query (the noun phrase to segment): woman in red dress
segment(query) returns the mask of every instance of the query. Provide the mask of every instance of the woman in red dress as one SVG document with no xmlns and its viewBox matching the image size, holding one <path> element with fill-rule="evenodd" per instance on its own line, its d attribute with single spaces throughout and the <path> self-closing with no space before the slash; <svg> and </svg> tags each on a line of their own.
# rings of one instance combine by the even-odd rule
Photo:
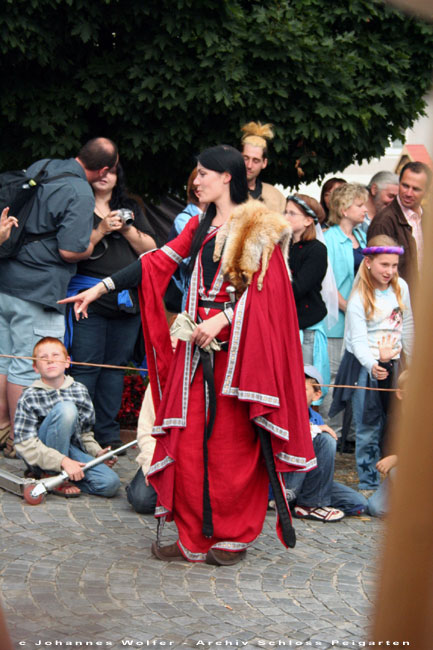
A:
<svg viewBox="0 0 433 650">
<path fill-rule="evenodd" d="M 241 154 L 232 147 L 222 145 L 205 150 L 198 158 L 197 191 L 200 201 L 209 205 L 204 217 L 193 217 L 179 236 L 161 249 L 144 255 L 141 260 L 89 290 L 67 300 L 74 301 L 77 317 L 85 316 L 87 304 L 109 290 L 139 284 L 143 323 L 156 417 L 153 433 L 157 442 L 148 478 L 158 494 L 156 516 L 176 521 L 179 537 L 177 543 L 164 547 L 154 542 L 152 552 L 161 560 L 205 561 L 212 564 L 234 564 L 245 556 L 246 549 L 260 534 L 266 514 L 269 479 L 259 440 L 265 431 L 270 442 L 272 463 L 277 472 L 313 469 L 315 462 L 307 414 L 302 358 L 295 305 L 284 254 L 278 244 L 288 246 L 288 226 L 283 216 L 270 212 L 259 202 L 248 202 L 245 166 Z M 187 304 L 188 315 L 196 324 L 189 341 L 179 341 L 173 357 L 162 301 L 170 277 L 181 260 L 190 256 L 191 279 Z M 221 350 L 208 352 L 204 350 L 215 339 L 221 343 Z M 237 301 L 232 302 L 227 274 L 235 285 Z M 284 538 L 278 519 L 277 531 L 284 546 L 294 545 Z M 224 252 L 220 260 L 215 250 L 215 241 Z"/>
</svg>

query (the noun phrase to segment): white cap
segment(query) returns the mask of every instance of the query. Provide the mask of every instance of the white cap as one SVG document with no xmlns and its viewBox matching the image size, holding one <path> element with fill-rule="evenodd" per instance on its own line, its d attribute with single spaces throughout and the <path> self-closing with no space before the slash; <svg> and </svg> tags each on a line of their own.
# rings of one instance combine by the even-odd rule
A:
<svg viewBox="0 0 433 650">
<path fill-rule="evenodd" d="M 309 377 L 316 380 L 317 383 L 321 385 L 324 383 L 321 375 L 319 371 L 312 365 L 307 365 L 305 366 L 304 367 L 304 374 Z"/>
</svg>

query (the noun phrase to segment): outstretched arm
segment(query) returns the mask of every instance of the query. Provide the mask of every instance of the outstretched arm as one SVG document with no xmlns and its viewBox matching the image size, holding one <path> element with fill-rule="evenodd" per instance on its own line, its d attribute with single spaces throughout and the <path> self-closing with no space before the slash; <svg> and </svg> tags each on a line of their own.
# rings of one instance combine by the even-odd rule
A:
<svg viewBox="0 0 433 650">
<path fill-rule="evenodd" d="M 59 304 L 73 303 L 75 315 L 78 321 L 81 317 L 87 318 L 87 309 L 90 304 L 99 298 L 110 290 L 122 290 L 128 288 L 134 287 L 139 285 L 141 281 L 141 261 L 137 260 L 128 266 L 113 274 L 111 278 L 104 279 L 105 283 L 102 281 L 98 283 L 91 288 L 75 295 L 58 301 Z"/>
<path fill-rule="evenodd" d="M 100 282 L 89 289 L 70 297 L 58 301 L 59 304 L 73 303 L 75 316 L 77 321 L 82 317 L 87 318 L 88 317 L 87 310 L 88 306 L 103 295 L 108 292 L 106 286 L 101 282 Z"/>
</svg>

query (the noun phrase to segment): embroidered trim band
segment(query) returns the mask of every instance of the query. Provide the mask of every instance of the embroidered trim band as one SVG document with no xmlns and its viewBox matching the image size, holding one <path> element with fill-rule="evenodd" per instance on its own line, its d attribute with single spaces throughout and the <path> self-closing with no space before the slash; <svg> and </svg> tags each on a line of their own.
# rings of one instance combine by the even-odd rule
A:
<svg viewBox="0 0 433 650">
<path fill-rule="evenodd" d="M 171 246 L 164 245 L 160 250 L 164 252 L 168 257 L 178 264 L 180 264 L 181 263 L 183 258 L 170 247 Z"/>
<path fill-rule="evenodd" d="M 222 541 L 217 543 L 212 546 L 212 549 L 232 551 L 241 551 L 247 549 L 252 542 L 247 543 L 235 542 L 226 541 Z"/>
<path fill-rule="evenodd" d="M 178 547 L 179 545 L 181 551 L 186 558 L 190 561 L 195 562 L 204 562 L 206 559 L 206 553 L 195 553 L 191 551 L 184 546 L 180 540 L 178 540 Z"/>
<path fill-rule="evenodd" d="M 280 452 L 276 455 L 278 459 L 286 463 L 297 466 L 304 469 L 299 470 L 302 471 L 309 470 L 317 467 L 317 461 L 316 457 L 307 462 L 305 458 L 291 455 L 287 454 L 284 452 Z"/>
<path fill-rule="evenodd" d="M 104 285 L 106 288 L 108 292 L 114 291 L 115 290 L 115 286 L 114 282 L 111 277 L 107 277 L 101 280 L 101 281 Z"/>
<path fill-rule="evenodd" d="M 163 469 L 167 466 L 174 462 L 174 461 L 175 460 L 168 456 L 165 457 L 165 458 L 158 462 L 154 464 L 149 468 L 148 473 L 149 476 L 156 472 L 157 472 Z"/>
<path fill-rule="evenodd" d="M 289 431 L 282 428 L 276 425 L 269 420 L 263 416 L 258 416 L 254 418 L 255 423 L 268 431 L 276 436 L 285 440 L 289 440 L 290 436 Z"/>
</svg>

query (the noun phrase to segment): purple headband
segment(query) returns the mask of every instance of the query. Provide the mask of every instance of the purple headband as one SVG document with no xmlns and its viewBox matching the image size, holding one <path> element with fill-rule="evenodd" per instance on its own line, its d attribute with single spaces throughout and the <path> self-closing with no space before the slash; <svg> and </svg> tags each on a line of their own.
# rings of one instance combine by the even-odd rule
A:
<svg viewBox="0 0 433 650">
<path fill-rule="evenodd" d="M 399 246 L 371 246 L 362 249 L 361 251 L 363 255 L 387 254 L 391 254 L 404 255 L 404 248 Z"/>
</svg>

